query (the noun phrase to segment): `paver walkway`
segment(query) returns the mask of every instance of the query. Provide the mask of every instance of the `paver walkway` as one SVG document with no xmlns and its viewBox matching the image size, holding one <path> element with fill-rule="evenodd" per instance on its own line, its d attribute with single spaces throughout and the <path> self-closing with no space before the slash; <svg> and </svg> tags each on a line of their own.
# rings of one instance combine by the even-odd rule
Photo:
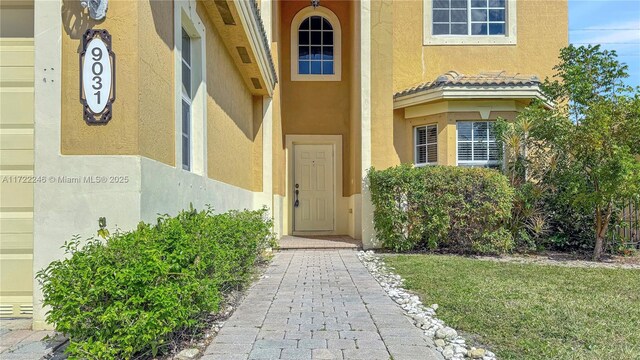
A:
<svg viewBox="0 0 640 360">
<path fill-rule="evenodd" d="M 55 336 L 54 331 L 35 331 L 31 330 L 31 319 L 0 319 L 0 359 L 5 360 L 35 360 L 42 359 L 46 356 L 50 355 L 53 351 L 64 343 L 66 339 L 60 336 Z M 52 336 L 52 339 L 46 341 L 42 339 Z"/>
<path fill-rule="evenodd" d="M 435 347 L 388 296 L 358 259 L 354 250 L 296 250 L 277 253 L 263 278 L 249 289 L 247 296 L 207 349 L 202 360 L 267 359 L 336 359 L 399 360 L 442 359 Z"/>
</svg>

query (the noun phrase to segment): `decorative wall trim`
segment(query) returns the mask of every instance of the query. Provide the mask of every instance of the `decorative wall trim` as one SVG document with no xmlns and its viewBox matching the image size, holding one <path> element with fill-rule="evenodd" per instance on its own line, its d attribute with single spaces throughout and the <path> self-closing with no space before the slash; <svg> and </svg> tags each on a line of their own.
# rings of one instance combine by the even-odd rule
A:
<svg viewBox="0 0 640 360">
<path fill-rule="evenodd" d="M 341 81 L 342 59 L 342 36 L 340 20 L 334 12 L 325 7 L 319 7 L 315 8 L 309 6 L 300 10 L 293 18 L 290 29 L 291 37 L 290 51 L 291 55 L 291 81 Z M 334 75 L 302 74 L 298 74 L 298 43 L 299 37 L 298 30 L 303 20 L 314 15 L 321 16 L 327 18 L 333 27 L 334 37 Z"/>
<path fill-rule="evenodd" d="M 277 80 L 276 70 L 271 55 L 269 44 L 259 10 L 254 0 L 243 1 L 233 1 L 237 8 L 240 20 L 247 35 L 254 54 L 255 54 L 260 71 L 266 84 L 268 95 L 272 96 Z"/>
<path fill-rule="evenodd" d="M 510 112 L 517 112 L 522 110 L 526 104 L 516 99 L 500 99 L 478 100 L 461 100 L 443 101 L 431 103 L 420 104 L 404 108 L 404 119 L 412 119 L 430 116 L 432 115 L 450 112 L 480 112 L 481 116 L 489 116 L 492 111 Z"/>
<path fill-rule="evenodd" d="M 433 102 L 439 100 L 470 99 L 532 99 L 536 98 L 541 100 L 551 108 L 552 104 L 544 96 L 540 89 L 537 85 L 529 85 L 525 86 L 486 86 L 480 87 L 468 86 L 462 87 L 458 86 L 452 87 L 440 87 L 398 97 L 394 99 L 394 109 L 405 108 L 411 106 Z"/>
</svg>

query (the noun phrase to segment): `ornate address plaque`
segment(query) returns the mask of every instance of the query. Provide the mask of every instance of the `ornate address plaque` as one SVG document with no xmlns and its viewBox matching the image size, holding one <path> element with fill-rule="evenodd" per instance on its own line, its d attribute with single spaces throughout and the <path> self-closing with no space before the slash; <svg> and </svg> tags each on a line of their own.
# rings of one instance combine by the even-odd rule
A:
<svg viewBox="0 0 640 360">
<path fill-rule="evenodd" d="M 115 55 L 111 48 L 111 36 L 107 30 L 88 29 L 84 34 L 82 40 L 82 51 L 80 54 L 80 98 L 83 105 L 83 111 L 85 122 L 93 124 L 106 124 L 112 117 L 112 105 L 115 100 Z"/>
</svg>

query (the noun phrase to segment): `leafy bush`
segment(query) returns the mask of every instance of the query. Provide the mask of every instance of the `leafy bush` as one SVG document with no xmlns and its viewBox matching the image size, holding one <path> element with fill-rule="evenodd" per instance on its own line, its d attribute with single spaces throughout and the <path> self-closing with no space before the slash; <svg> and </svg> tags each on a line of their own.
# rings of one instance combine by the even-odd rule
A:
<svg viewBox="0 0 640 360">
<path fill-rule="evenodd" d="M 544 201 L 545 209 L 549 217 L 549 221 L 551 229 L 551 235 L 548 239 L 544 239 L 544 247 L 550 250 L 587 252 L 592 250 L 595 245 L 595 240 L 594 217 L 592 212 L 573 205 L 571 190 L 566 188 L 566 185 L 552 176 L 548 176 L 544 180 L 546 184 L 550 184 L 550 191 L 544 197 Z"/>
<path fill-rule="evenodd" d="M 197 328 L 205 316 L 218 310 L 222 293 L 245 283 L 261 253 L 272 238 L 270 221 L 265 221 L 265 210 L 257 211 L 230 212 L 213 216 L 210 210 L 200 212 L 182 211 L 177 217 L 161 216 L 156 225 L 140 223 L 135 231 L 115 234 L 104 242 L 93 238 L 82 246 L 77 237 L 65 245 L 67 259 L 55 261 L 37 274 L 44 292 L 44 304 L 51 307 L 46 320 L 55 324 L 56 330 L 70 336 L 70 344 L 67 349 L 70 358 L 95 359 L 126 359 L 147 354 L 154 356 L 166 349 L 172 337 L 179 331 Z"/>
<path fill-rule="evenodd" d="M 394 251 L 429 250 L 437 249 L 458 252 L 485 253 L 498 253 L 510 250 L 513 246 L 513 239 L 504 225 L 511 215 L 513 192 L 506 177 L 498 172 L 490 169 L 435 166 L 415 168 L 407 164 L 380 171 L 372 169 L 368 172 L 372 201 L 374 205 L 374 224 L 377 235 L 383 242 L 383 246 Z"/>
</svg>

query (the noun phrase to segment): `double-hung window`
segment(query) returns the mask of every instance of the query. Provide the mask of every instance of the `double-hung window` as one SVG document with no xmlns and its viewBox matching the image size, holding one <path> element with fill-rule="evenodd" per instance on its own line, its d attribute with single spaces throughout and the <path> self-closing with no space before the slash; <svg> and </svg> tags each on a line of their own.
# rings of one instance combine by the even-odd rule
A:
<svg viewBox="0 0 640 360">
<path fill-rule="evenodd" d="M 480 167 L 498 167 L 500 161 L 494 126 L 495 122 L 479 121 L 457 121 L 457 163 L 459 166 Z"/>
<path fill-rule="evenodd" d="M 182 32 L 182 116 L 182 168 L 185 170 L 191 170 L 191 155 L 192 141 L 191 137 L 192 119 L 192 55 L 191 51 L 192 47 L 192 40 L 183 27 Z"/>
<path fill-rule="evenodd" d="M 415 159 L 415 163 L 417 166 L 428 165 L 428 164 L 433 165 L 437 164 L 438 159 L 437 152 L 437 125 L 424 126 L 416 127 L 414 137 Z"/>
<path fill-rule="evenodd" d="M 433 5 L 433 35 L 506 35 L 506 0 L 434 0 Z"/>
<path fill-rule="evenodd" d="M 425 44 L 444 45 L 450 44 L 454 45 L 503 44 L 516 44 L 516 13 L 515 0 L 424 0 L 425 4 Z"/>
</svg>

